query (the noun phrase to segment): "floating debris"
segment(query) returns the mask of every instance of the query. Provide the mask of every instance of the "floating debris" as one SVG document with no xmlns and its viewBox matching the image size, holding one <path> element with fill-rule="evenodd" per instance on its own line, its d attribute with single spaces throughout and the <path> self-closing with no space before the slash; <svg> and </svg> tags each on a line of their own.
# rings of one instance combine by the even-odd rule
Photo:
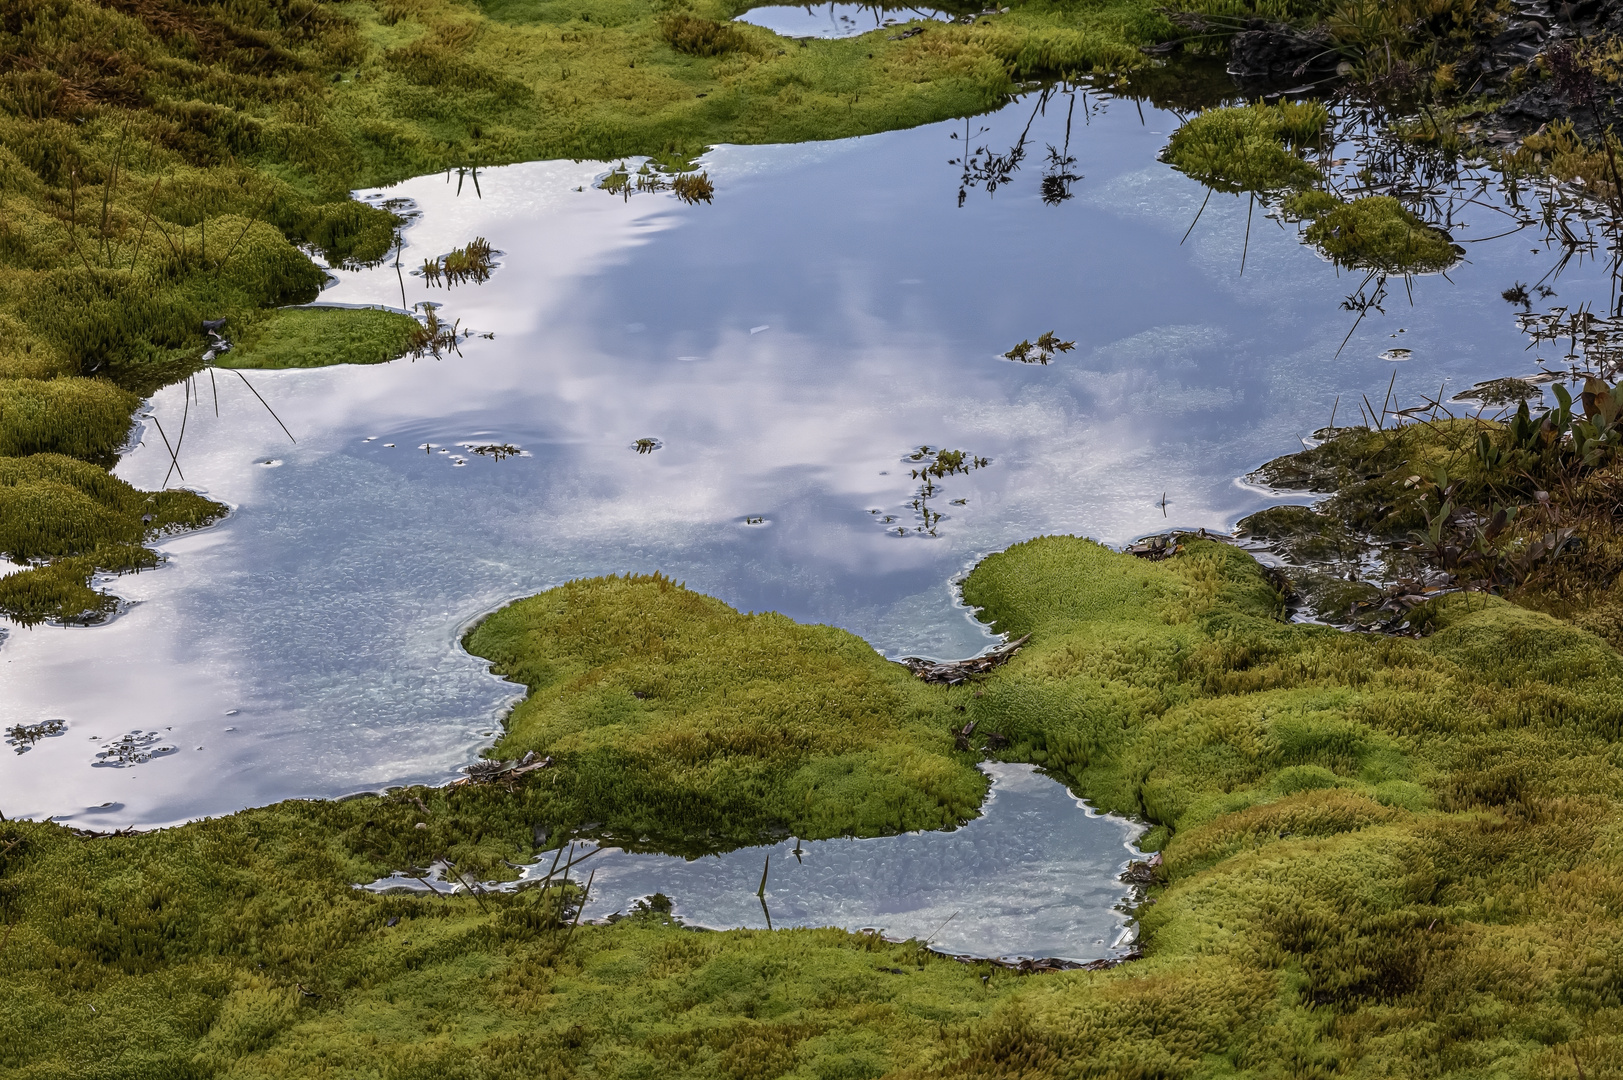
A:
<svg viewBox="0 0 1623 1080">
<path fill-rule="evenodd" d="M 632 445 L 632 449 L 639 454 L 650 454 L 657 450 L 661 449 L 663 445 L 661 441 L 655 438 L 645 438 L 638 438 Z"/>
<path fill-rule="evenodd" d="M 60 736 L 66 729 L 66 721 L 59 719 L 52 719 L 34 724 L 18 724 L 6 729 L 5 740 L 19 755 L 27 752 L 41 739 Z"/>
<path fill-rule="evenodd" d="M 926 682 L 950 685 L 957 685 L 967 681 L 971 675 L 985 674 L 1009 660 L 1030 640 L 1031 635 L 1027 634 L 1019 639 L 1006 643 L 975 657 L 956 661 L 932 661 L 914 657 L 903 658 L 898 662 L 905 666 L 918 678 Z M 966 741 L 975 727 L 972 723 L 959 733 Z"/>
<path fill-rule="evenodd" d="M 452 786 L 510 781 L 534 771 L 550 767 L 555 761 L 550 755 L 542 757 L 530 750 L 522 759 L 514 761 L 483 760 L 468 766 L 464 771 L 467 775 L 452 782 Z"/>
<path fill-rule="evenodd" d="M 509 457 L 523 456 L 525 452 L 519 446 L 509 443 L 490 443 L 486 444 L 460 443 L 463 447 L 473 454 L 492 458 L 499 462 Z"/>
<path fill-rule="evenodd" d="M 1152 561 L 1159 561 L 1178 554 L 1181 549 L 1181 545 L 1175 536 L 1160 535 L 1147 538 L 1128 546 L 1127 553 Z"/>
<path fill-rule="evenodd" d="M 1527 378 L 1504 377 L 1479 383 L 1455 396 L 1454 401 L 1474 401 L 1493 406 L 1514 405 L 1524 401 L 1536 400 L 1542 397 L 1541 388 Z"/>
<path fill-rule="evenodd" d="M 95 754 L 96 760 L 92 762 L 92 767 L 128 767 L 148 762 L 155 757 L 164 756 L 176 752 L 178 748 L 172 745 L 157 745 L 162 738 L 159 732 L 137 730 L 107 744 Z"/>
</svg>

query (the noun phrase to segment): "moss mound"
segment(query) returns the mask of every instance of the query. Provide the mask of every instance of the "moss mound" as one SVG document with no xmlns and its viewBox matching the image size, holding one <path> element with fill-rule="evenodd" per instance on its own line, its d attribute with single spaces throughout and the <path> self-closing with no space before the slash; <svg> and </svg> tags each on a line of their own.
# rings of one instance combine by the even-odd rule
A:
<svg viewBox="0 0 1623 1080">
<path fill-rule="evenodd" d="M 37 454 L 25 457 L 0 457 L 0 554 L 13 561 L 43 563 L 0 579 L 0 612 L 26 626 L 48 619 L 72 622 L 92 621 L 112 611 L 114 600 L 88 586 L 95 571 L 119 573 L 157 566 L 157 556 L 141 545 L 158 536 L 208 525 L 228 512 L 224 506 L 187 490 L 142 493 L 98 466 L 56 454 Z"/>
<path fill-rule="evenodd" d="M 1391 196 L 1369 196 L 1316 213 L 1305 233 L 1305 239 L 1340 266 L 1392 274 L 1430 273 L 1443 271 L 1457 263 L 1464 253 L 1445 233 L 1424 223 Z"/>
<path fill-rule="evenodd" d="M 369 364 L 386 362 L 405 354 L 419 325 L 410 315 L 376 309 L 314 308 L 279 309 L 251 325 L 232 350 L 215 360 L 223 367 L 262 368 L 316 367 L 337 364 Z"/>
<path fill-rule="evenodd" d="M 514 759 L 531 750 L 555 756 L 578 799 L 622 835 L 672 833 L 743 837 L 769 829 L 810 838 L 948 827 L 976 814 L 987 785 L 969 755 L 954 753 L 949 696 L 925 685 L 851 634 L 833 628 L 801 626 L 776 613 L 745 615 L 657 576 L 577 581 L 500 610 L 467 635 L 468 650 L 491 660 L 495 671 L 527 686 L 530 695 L 511 714 L 495 754 Z"/>
<path fill-rule="evenodd" d="M 1317 102 L 1282 102 L 1275 105 L 1257 104 L 1205 110 L 1175 130 L 1163 155 L 1169 163 L 1192 178 L 1218 191 L 1264 193 L 1309 186 L 1323 179 L 1321 172 L 1293 150 L 1315 142 L 1330 120 L 1324 106 Z"/>
<path fill-rule="evenodd" d="M 0 457 L 45 453 L 63 454 L 106 464 L 110 463 L 128 436 L 133 411 L 141 399 L 107 381 L 78 378 L 52 379 L 0 379 Z"/>
</svg>

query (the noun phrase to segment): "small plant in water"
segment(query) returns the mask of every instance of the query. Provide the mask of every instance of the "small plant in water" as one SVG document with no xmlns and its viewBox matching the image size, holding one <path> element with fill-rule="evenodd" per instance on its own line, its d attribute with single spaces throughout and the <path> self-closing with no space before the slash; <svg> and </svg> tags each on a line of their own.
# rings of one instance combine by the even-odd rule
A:
<svg viewBox="0 0 1623 1080">
<path fill-rule="evenodd" d="M 700 202 L 711 203 L 715 187 L 705 171 L 697 173 L 685 173 L 678 175 L 671 185 L 673 193 L 680 199 L 689 204 L 696 204 Z"/>
<path fill-rule="evenodd" d="M 66 721 L 59 719 L 53 719 L 34 724 L 17 724 L 6 730 L 5 741 L 14 748 L 16 753 L 20 755 L 33 748 L 34 744 L 44 738 L 59 736 L 65 731 Z"/>
<path fill-rule="evenodd" d="M 498 254 L 484 238 L 478 237 L 463 247 L 454 249 L 446 255 L 425 261 L 419 271 L 431 287 L 443 284 L 447 287 L 470 282 L 480 284 L 489 279 L 496 265 L 494 258 Z"/>
<path fill-rule="evenodd" d="M 1047 366 L 1056 354 L 1072 351 L 1075 346 L 1075 341 L 1061 341 L 1053 331 L 1048 331 L 1039 336 L 1035 343 L 1025 339 L 1002 355 L 1009 360 L 1025 363 L 1037 363 Z"/>
<path fill-rule="evenodd" d="M 499 462 L 506 458 L 520 456 L 523 452 L 521 448 L 510 443 L 490 444 L 463 444 L 469 452 L 477 455 L 490 457 Z"/>
<path fill-rule="evenodd" d="M 911 479 L 924 481 L 908 504 L 916 513 L 918 522 L 911 531 L 916 534 L 935 536 L 943 515 L 932 507 L 932 502 L 942 493 L 937 481 L 956 474 L 965 474 L 989 466 L 990 460 L 962 450 L 951 450 L 924 445 L 917 448 L 908 455 L 906 461 L 917 465 L 909 470 Z M 887 526 L 887 531 L 899 536 L 907 536 L 909 529 L 894 524 L 894 515 L 886 515 L 879 519 Z M 967 505 L 967 499 L 952 500 L 952 505 Z M 869 511 L 877 516 L 881 511 Z"/>
<path fill-rule="evenodd" d="M 663 447 L 659 439 L 645 437 L 637 439 L 632 446 L 635 452 L 639 454 L 649 454 Z"/>
<path fill-rule="evenodd" d="M 435 304 L 423 303 L 415 306 L 425 313 L 421 321 L 408 338 L 408 352 L 414 359 L 426 355 L 439 359 L 445 352 L 455 352 L 460 355 L 458 343 L 460 335 L 459 319 L 448 324 L 439 319 Z"/>
</svg>

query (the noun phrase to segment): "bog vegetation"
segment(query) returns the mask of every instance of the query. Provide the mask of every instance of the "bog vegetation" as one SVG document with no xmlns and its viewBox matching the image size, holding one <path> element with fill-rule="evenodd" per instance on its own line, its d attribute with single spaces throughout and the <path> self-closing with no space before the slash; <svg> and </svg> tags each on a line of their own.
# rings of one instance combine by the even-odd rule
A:
<svg viewBox="0 0 1623 1080">
<path fill-rule="evenodd" d="M 1618 865 L 1607 840 L 1620 821 L 1623 659 L 1592 633 L 1490 596 L 1457 594 L 1436 604 L 1427 638 L 1362 635 L 1282 621 L 1278 580 L 1237 549 L 1197 539 L 1158 563 L 1053 536 L 990 557 L 967 579 L 965 594 L 1000 631 L 1032 637 L 1023 652 L 988 676 L 957 688 L 923 683 L 844 632 L 738 613 L 658 577 L 580 581 L 504 609 L 474 631 L 469 643 L 531 689 L 499 751 L 544 750 L 554 763 L 517 780 L 330 802 L 292 802 L 141 836 L 93 837 L 41 822 L 1 824 L 0 1064 L 17 1076 L 139 1075 L 580 1076 L 1070 1076 L 1081 1062 L 1099 1076 L 1410 1074 L 1469 1077 L 1487 1060 L 1513 1076 L 1620 1068 Z M 970 813 L 983 783 L 953 736 L 968 721 L 999 757 L 1035 761 L 1104 808 L 1145 818 L 1164 861 L 1138 910 L 1146 957 L 1111 971 L 1023 977 L 840 931 L 696 933 L 649 909 L 609 926 L 572 926 L 573 891 L 378 897 L 350 884 L 443 859 L 467 881 L 511 876 L 506 866 L 586 832 L 696 853 L 793 831 L 817 837 L 938 823 Z"/>
</svg>

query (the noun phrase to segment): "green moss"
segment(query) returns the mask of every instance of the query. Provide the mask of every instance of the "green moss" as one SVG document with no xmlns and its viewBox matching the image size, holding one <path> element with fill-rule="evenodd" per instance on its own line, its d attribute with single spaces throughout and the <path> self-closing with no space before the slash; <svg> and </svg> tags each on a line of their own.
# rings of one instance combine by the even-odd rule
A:
<svg viewBox="0 0 1623 1080">
<path fill-rule="evenodd" d="M 114 601 L 89 587 L 89 578 L 97 571 L 119 573 L 155 567 L 158 556 L 140 545 L 153 538 L 209 524 L 225 514 L 228 508 L 187 490 L 142 493 L 97 466 L 56 454 L 37 454 L 25 457 L 0 457 L 0 554 L 15 562 L 46 562 L 0 579 L 0 612 L 26 626 L 47 619 L 78 622 L 94 619 L 109 612 Z"/>
<path fill-rule="evenodd" d="M 262 368 L 314 367 L 335 364 L 369 364 L 389 361 L 405 354 L 418 323 L 408 315 L 377 309 L 323 308 L 294 308 L 277 310 L 249 326 L 232 349 L 215 361 L 225 367 Z"/>
<path fill-rule="evenodd" d="M 1304 237 L 1338 265 L 1386 273 L 1401 274 L 1441 272 L 1455 264 L 1465 253 L 1440 230 L 1425 224 L 1392 196 L 1368 196 L 1317 213 Z"/>
<path fill-rule="evenodd" d="M 1536 1075 L 1578 1059 L 1596 1076 L 1615 1053 L 1623 921 L 1607 899 L 1623 889 L 1623 869 L 1612 852 L 1623 793 L 1623 659 L 1592 634 L 1489 597 L 1440 601 L 1428 639 L 1357 635 L 1279 621 L 1270 577 L 1240 550 L 1194 539 L 1176 558 L 1150 564 L 1073 537 L 1043 537 L 988 558 L 967 579 L 965 597 L 1031 644 L 969 692 L 889 680 L 892 669 L 846 634 L 741 614 L 654 577 L 578 582 L 502 610 L 473 633 L 501 668 L 533 688 L 502 747 L 554 746 L 558 763 L 515 786 L 460 787 L 338 802 L 293 802 L 143 836 L 87 839 L 50 824 L 0 824 L 0 915 L 13 930 L 0 969 L 0 1062 L 19 1076 L 100 1076 L 115 1055 L 126 1075 L 531 1075 L 712 1076 L 1161 1076 L 1309 1074 L 1475 1076 L 1485 1060 L 1507 1075 Z M 1144 815 L 1165 858 L 1140 917 L 1147 958 L 1109 972 L 1021 978 L 834 931 L 691 933 L 652 915 L 561 932 L 556 901 L 540 896 L 374 897 L 347 884 L 444 855 L 472 874 L 504 874 L 501 861 L 532 856 L 535 827 L 561 832 L 620 813 L 705 775 L 745 827 L 785 813 L 776 788 L 737 781 L 848 756 L 872 726 L 893 746 L 958 764 L 941 739 L 966 718 L 1012 737 L 1011 755 L 1041 762 L 1104 808 Z M 676 744 L 725 747 L 726 761 L 653 762 Z M 654 842 L 684 842 L 688 820 L 652 820 Z M 598 753 L 599 787 L 572 778 Z"/>
<path fill-rule="evenodd" d="M 975 814 L 986 784 L 967 756 L 954 753 L 948 699 L 844 630 L 801 626 L 777 614 L 745 615 L 657 576 L 577 581 L 500 610 L 467 635 L 467 648 L 531 691 L 510 717 L 495 754 L 513 759 L 530 750 L 554 756 L 573 796 L 621 835 L 681 833 L 749 838 L 766 829 L 812 838 L 844 834 L 864 835 L 949 826 Z"/>
<path fill-rule="evenodd" d="M 1341 205 L 1341 201 L 1326 191 L 1314 188 L 1291 192 L 1282 202 L 1282 210 L 1287 218 L 1293 220 L 1310 220 Z"/>
<path fill-rule="evenodd" d="M 1292 150 L 1315 142 L 1329 121 L 1325 107 L 1317 102 L 1281 103 L 1274 105 L 1257 104 L 1205 110 L 1175 130 L 1163 155 L 1168 162 L 1192 178 L 1218 191 L 1263 193 L 1308 186 L 1322 180 L 1321 172 Z"/>
<path fill-rule="evenodd" d="M 107 381 L 78 378 L 43 379 L 0 379 L 0 455 L 9 456 L 43 453 L 58 453 L 109 464 L 126 439 L 131 423 L 131 414 L 141 399 Z"/>
</svg>

